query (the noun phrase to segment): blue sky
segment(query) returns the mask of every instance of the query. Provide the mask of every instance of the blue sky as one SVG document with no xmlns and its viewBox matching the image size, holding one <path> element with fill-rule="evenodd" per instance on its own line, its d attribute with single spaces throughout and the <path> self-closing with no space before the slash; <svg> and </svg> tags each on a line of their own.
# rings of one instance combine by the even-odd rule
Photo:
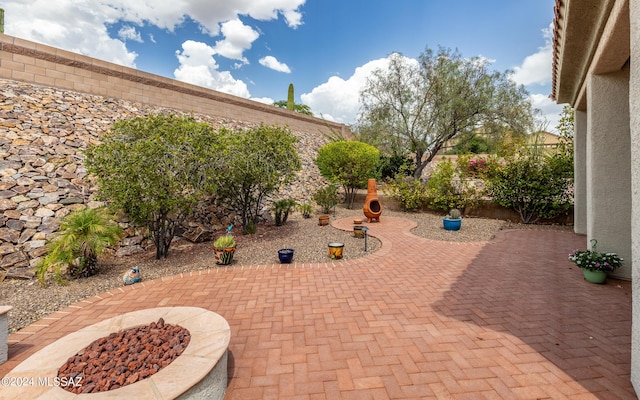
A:
<svg viewBox="0 0 640 400">
<path fill-rule="evenodd" d="M 533 103 L 548 120 L 548 130 L 554 130 L 561 108 L 548 99 L 551 81 L 551 43 L 550 30 L 555 0 L 384 0 L 61 0 L 0 0 L 0 7 L 5 8 L 5 33 L 213 89 L 267 103 L 286 98 L 288 83 L 295 84 L 296 102 L 307 104 L 318 116 L 350 124 L 356 122 L 359 92 L 371 71 L 385 66 L 386 58 L 394 51 L 416 59 L 426 48 L 436 49 L 441 46 L 457 49 L 466 57 L 481 56 L 490 60 L 497 71 L 514 70 L 513 79 L 527 88 Z"/>
</svg>

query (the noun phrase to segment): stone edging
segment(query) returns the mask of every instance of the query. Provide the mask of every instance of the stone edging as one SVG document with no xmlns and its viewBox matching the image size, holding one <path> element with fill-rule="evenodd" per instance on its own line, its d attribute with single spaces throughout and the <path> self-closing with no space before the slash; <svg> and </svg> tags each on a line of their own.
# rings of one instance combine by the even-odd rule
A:
<svg viewBox="0 0 640 400">
<path fill-rule="evenodd" d="M 125 398 L 157 399 L 192 398 L 222 399 L 226 390 L 227 380 L 227 350 L 230 339 L 230 328 L 226 320 L 216 313 L 197 307 L 162 307 L 135 311 L 110 318 L 72 333 L 43 348 L 25 360 L 2 378 L 8 385 L 3 385 L 2 399 L 43 398 L 74 399 L 78 396 L 58 387 L 55 379 L 58 368 L 72 356 L 95 340 L 121 330 L 148 324 L 162 318 L 168 323 L 180 325 L 190 331 L 191 337 L 190 343 L 181 355 L 169 365 L 150 377 L 135 383 L 115 390 L 88 395 L 91 399 Z M 204 380 L 208 383 L 205 385 L 197 385 Z"/>
</svg>

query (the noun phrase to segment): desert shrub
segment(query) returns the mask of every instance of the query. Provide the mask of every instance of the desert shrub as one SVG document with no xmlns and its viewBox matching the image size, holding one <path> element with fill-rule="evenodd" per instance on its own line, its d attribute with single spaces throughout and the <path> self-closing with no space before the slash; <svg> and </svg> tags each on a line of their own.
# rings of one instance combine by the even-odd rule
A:
<svg viewBox="0 0 640 400">
<path fill-rule="evenodd" d="M 233 130 L 222 128 L 218 131 L 218 138 L 223 149 L 221 153 L 214 155 L 216 165 L 215 172 L 212 178 L 217 188 L 216 194 L 222 202 L 230 205 L 240 213 L 244 233 L 249 233 L 252 224 L 257 223 L 257 218 L 263 207 L 263 202 L 266 197 L 276 192 L 283 186 L 292 182 L 296 173 L 301 167 L 300 157 L 295 147 L 297 139 L 288 128 L 276 126 L 259 125 L 261 126 L 245 130 Z"/>
<path fill-rule="evenodd" d="M 339 198 L 337 192 L 338 188 L 335 184 L 331 184 L 323 188 L 321 188 L 314 192 L 313 196 L 313 200 L 322 208 L 322 212 L 326 214 L 330 212 L 330 209 L 339 203 Z"/>
<path fill-rule="evenodd" d="M 429 208 L 441 211 L 448 211 L 453 208 L 461 209 L 476 204 L 480 197 L 480 195 L 473 184 L 472 179 L 465 178 L 465 173 L 459 170 L 453 162 L 449 160 L 443 160 L 437 164 L 426 185 L 427 191 L 427 201 Z"/>
<path fill-rule="evenodd" d="M 104 136 L 100 144 L 87 149 L 85 162 L 89 173 L 96 177 L 99 197 L 109 202 L 110 207 L 124 211 L 135 223 L 148 227 L 156 249 L 156 258 L 167 257 L 170 246 L 178 228 L 205 194 L 213 190 L 209 177 L 214 175 L 210 167 L 211 154 L 219 153 L 213 130 L 209 125 L 195 121 L 193 117 L 170 114 L 152 114 L 115 123 L 110 133 Z"/>
<path fill-rule="evenodd" d="M 488 170 L 483 176 L 488 194 L 493 202 L 516 211 L 523 223 L 534 223 L 543 218 L 552 218 L 567 212 L 572 205 L 571 189 L 573 182 L 573 149 L 567 139 L 563 139 L 562 144 L 556 151 L 550 154 L 543 151 L 543 147 L 536 141 L 533 145 L 520 138 L 500 142 L 500 159 L 488 160 Z"/>
<path fill-rule="evenodd" d="M 379 161 L 379 151 L 375 147 L 365 143 L 356 141 L 335 141 L 327 144 L 321 147 L 318 152 L 316 163 L 321 173 L 328 181 L 342 185 L 345 192 L 345 200 L 348 204 L 348 208 L 352 208 L 357 189 L 365 187 L 369 178 L 373 178 L 377 177 L 377 169 Z"/>
<path fill-rule="evenodd" d="M 313 207 L 311 204 L 307 203 L 303 203 L 298 206 L 298 209 L 301 213 L 304 219 L 305 218 L 306 219 L 311 217 L 311 213 L 313 212 Z"/>
<path fill-rule="evenodd" d="M 421 209 L 427 202 L 427 189 L 425 183 L 418 179 L 411 177 L 401 175 L 397 175 L 394 179 L 387 182 L 383 185 L 383 192 L 388 195 L 393 199 L 399 202 L 402 207 L 405 211 L 413 211 Z"/>
<path fill-rule="evenodd" d="M 567 168 L 566 162 L 555 157 L 545 157 L 519 156 L 521 157 L 510 158 L 501 163 L 495 163 L 489 171 L 485 179 L 488 194 L 493 202 L 502 206 L 515 210 L 519 215 L 522 222 L 526 224 L 536 222 L 541 218 L 552 218 L 567 212 L 571 205 L 570 187 L 573 182 L 569 172 L 563 173 L 563 168 Z"/>
</svg>

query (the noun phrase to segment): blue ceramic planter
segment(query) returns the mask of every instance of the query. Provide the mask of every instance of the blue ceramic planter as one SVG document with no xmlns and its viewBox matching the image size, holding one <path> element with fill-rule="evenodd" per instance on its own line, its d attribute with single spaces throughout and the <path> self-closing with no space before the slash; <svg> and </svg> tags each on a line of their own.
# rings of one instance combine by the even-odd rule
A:
<svg viewBox="0 0 640 400">
<path fill-rule="evenodd" d="M 443 221 L 444 229 L 447 230 L 452 231 L 456 231 L 460 230 L 461 226 L 462 219 L 461 218 L 457 219 L 452 219 L 445 217 L 443 217 Z"/>
<path fill-rule="evenodd" d="M 291 263 L 293 258 L 294 253 L 294 249 L 281 249 L 279 250 L 278 251 L 278 255 L 280 263 L 285 264 Z"/>
</svg>

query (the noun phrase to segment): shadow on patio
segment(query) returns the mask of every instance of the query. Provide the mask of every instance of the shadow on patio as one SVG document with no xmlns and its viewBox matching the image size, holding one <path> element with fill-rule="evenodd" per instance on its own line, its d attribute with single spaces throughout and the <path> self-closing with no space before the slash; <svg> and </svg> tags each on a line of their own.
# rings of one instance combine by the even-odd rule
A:
<svg viewBox="0 0 640 400">
<path fill-rule="evenodd" d="M 567 260 L 568 249 L 584 248 L 585 238 L 566 232 L 550 231 L 505 231 L 499 233 L 494 241 L 484 247 L 433 306 L 436 312 L 463 322 L 476 324 L 484 329 L 513 335 L 513 341 L 506 335 L 486 338 L 485 342 L 497 341 L 497 352 L 508 361 L 509 368 L 518 367 L 521 373 L 536 371 L 537 384 L 544 385 L 559 379 L 565 381 L 573 380 L 600 399 L 636 399 L 630 382 L 631 310 L 631 282 L 609 279 L 606 285 L 591 284 L 583 280 L 581 271 Z M 553 371 L 544 371 L 545 365 L 537 363 L 543 357 L 553 363 L 566 377 Z M 513 375 L 519 371 L 509 371 Z"/>
</svg>

